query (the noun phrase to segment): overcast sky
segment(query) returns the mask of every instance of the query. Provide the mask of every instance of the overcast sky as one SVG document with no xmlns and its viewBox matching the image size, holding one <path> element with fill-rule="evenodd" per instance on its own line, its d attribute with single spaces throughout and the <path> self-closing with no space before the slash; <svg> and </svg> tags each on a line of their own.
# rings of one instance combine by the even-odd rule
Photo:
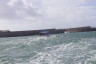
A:
<svg viewBox="0 0 96 64">
<path fill-rule="evenodd" d="M 0 0 L 0 30 L 9 30 L 13 31 L 20 30 L 31 30 L 51 28 L 67 28 L 76 27 L 89 26 L 96 27 L 96 0 Z"/>
</svg>

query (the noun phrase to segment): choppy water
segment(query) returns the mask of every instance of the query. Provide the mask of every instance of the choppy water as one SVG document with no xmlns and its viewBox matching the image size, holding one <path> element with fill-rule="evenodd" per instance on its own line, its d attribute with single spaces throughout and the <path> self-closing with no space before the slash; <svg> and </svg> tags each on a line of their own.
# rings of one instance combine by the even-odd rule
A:
<svg viewBox="0 0 96 64">
<path fill-rule="evenodd" d="M 74 33 L 62 34 L 52 35 L 49 37 L 34 36 L 18 37 L 4 38 L 0 38 L 0 64 L 96 64 L 96 32 L 84 32 L 80 33 Z"/>
</svg>

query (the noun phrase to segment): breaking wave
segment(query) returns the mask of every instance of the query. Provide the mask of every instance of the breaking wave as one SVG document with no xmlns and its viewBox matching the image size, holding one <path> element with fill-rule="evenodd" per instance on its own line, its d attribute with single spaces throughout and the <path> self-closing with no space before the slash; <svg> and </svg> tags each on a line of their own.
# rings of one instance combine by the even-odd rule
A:
<svg viewBox="0 0 96 64">
<path fill-rule="evenodd" d="M 70 33 L 64 34 L 50 35 L 49 37 L 37 36 L 31 36 L 19 37 L 3 38 L 0 39 L 0 64 L 96 64 L 96 32 L 81 32 L 79 33 Z"/>
</svg>

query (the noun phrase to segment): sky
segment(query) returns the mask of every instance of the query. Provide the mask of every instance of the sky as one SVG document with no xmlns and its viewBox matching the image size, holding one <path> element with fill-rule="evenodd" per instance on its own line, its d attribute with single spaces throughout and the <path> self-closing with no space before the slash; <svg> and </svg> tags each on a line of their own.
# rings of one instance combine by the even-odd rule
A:
<svg viewBox="0 0 96 64">
<path fill-rule="evenodd" d="M 0 30 L 9 30 L 13 31 L 28 30 L 46 29 L 54 28 L 58 29 L 69 28 L 79 27 L 88 26 L 96 27 L 96 0 L 0 0 Z"/>
</svg>

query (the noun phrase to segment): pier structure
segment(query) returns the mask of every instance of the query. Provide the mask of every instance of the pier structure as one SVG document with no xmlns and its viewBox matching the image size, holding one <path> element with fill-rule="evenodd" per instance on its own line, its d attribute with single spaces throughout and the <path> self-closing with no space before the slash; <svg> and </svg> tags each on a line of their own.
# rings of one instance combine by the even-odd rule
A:
<svg viewBox="0 0 96 64">
<path fill-rule="evenodd" d="M 4 30 L 0 30 L 0 37 L 13 37 L 22 36 L 26 36 L 39 35 L 41 31 L 45 31 L 46 30 L 50 32 L 50 34 L 58 34 L 67 32 L 70 33 L 79 32 L 83 32 L 96 31 L 96 28 L 93 28 L 89 26 L 85 26 L 87 27 L 79 27 L 75 28 L 61 29 L 47 29 L 37 30 L 33 30 L 19 31 L 14 31 Z"/>
</svg>

